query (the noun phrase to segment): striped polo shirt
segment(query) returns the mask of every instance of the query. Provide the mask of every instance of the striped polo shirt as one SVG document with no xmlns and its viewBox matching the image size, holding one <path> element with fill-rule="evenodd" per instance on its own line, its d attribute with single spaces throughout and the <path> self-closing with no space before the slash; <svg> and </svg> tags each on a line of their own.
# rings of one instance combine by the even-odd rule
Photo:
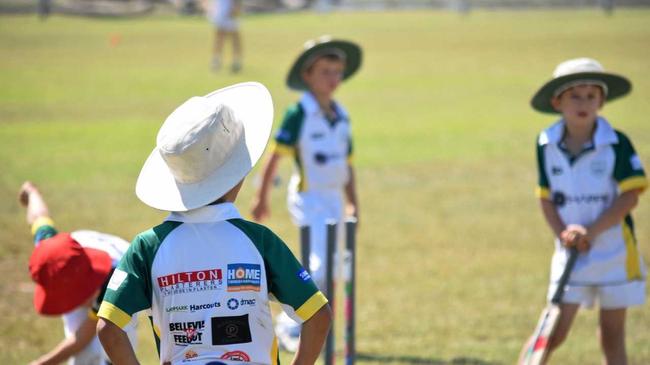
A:
<svg viewBox="0 0 650 365">
<path fill-rule="evenodd" d="M 241 361 L 259 364 L 278 364 L 278 347 L 273 328 L 269 301 L 272 296 L 278 300 L 289 315 L 300 323 L 307 320 L 321 308 L 327 301 L 286 245 L 279 237 L 263 226 L 243 220 L 232 203 L 207 206 L 186 212 L 171 213 L 164 223 L 136 236 L 112 277 L 98 315 L 122 327 L 131 314 L 147 309 L 151 310 L 152 321 L 161 361 L 170 361 L 174 364 L 203 359 L 218 359 L 222 362 Z"/>
<path fill-rule="evenodd" d="M 553 124 L 539 135 L 537 146 L 539 181 L 537 191 L 538 197 L 552 201 L 565 224 L 577 224 L 589 226 L 607 209 L 620 194 L 635 189 L 645 189 L 648 183 L 641 162 L 630 141 L 622 132 L 615 130 L 604 118 L 599 117 L 596 122 L 596 128 L 592 139 L 577 156 L 570 156 L 562 142 L 565 129 L 565 121 L 561 120 Z M 622 222 L 611 227 L 596 237 L 587 253 L 580 255 L 572 272 L 570 285 L 614 285 L 633 280 L 641 280 L 645 278 L 645 268 L 637 248 L 632 217 L 628 214 Z M 558 281 L 567 259 L 567 253 L 556 239 L 556 250 L 552 260 L 551 281 Z"/>
</svg>

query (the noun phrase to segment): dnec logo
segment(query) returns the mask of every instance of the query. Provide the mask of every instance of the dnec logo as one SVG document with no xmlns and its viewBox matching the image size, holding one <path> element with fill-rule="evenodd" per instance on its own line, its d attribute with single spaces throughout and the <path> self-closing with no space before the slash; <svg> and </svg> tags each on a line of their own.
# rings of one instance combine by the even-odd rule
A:
<svg viewBox="0 0 650 365">
<path fill-rule="evenodd" d="M 207 269 L 209 270 L 204 270 L 189 272 L 183 272 L 157 277 L 157 281 L 162 295 L 177 294 L 209 290 L 215 290 L 222 289 L 223 282 L 222 271 L 221 269 Z"/>
<path fill-rule="evenodd" d="M 229 264 L 227 270 L 227 292 L 250 291 L 260 291 L 261 273 L 260 265 L 256 264 Z"/>
</svg>

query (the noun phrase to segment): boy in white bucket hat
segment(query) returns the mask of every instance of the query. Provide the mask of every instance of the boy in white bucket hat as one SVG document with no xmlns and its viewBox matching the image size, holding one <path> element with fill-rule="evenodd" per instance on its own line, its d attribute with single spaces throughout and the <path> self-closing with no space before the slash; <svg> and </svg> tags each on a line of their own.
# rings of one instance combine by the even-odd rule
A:
<svg viewBox="0 0 650 365">
<path fill-rule="evenodd" d="M 537 141 L 539 180 L 537 191 L 543 214 L 555 236 L 555 251 L 551 264 L 551 282 L 548 293 L 550 299 L 554 292 L 568 257 L 570 247 L 576 247 L 580 253 L 571 274 L 561 305 L 561 313 L 556 331 L 549 341 L 550 352 L 555 349 L 565 340 L 580 305 L 590 308 L 597 302 L 600 308 L 599 329 L 605 364 L 626 364 L 624 332 L 626 308 L 644 303 L 646 270 L 637 246 L 631 212 L 648 183 L 640 160 L 627 136 L 614 128 L 598 113 L 604 103 L 623 96 L 631 90 L 631 84 L 625 77 L 606 72 L 596 60 L 585 58 L 567 60 L 558 65 L 551 80 L 545 83 L 534 96 L 531 102 L 533 108 L 541 112 L 561 114 L 561 119 L 543 131 Z"/>
<path fill-rule="evenodd" d="M 326 299 L 281 239 L 265 227 L 242 219 L 233 203 L 247 175 L 263 153 L 271 130 L 273 111 L 271 96 L 263 85 L 251 82 L 234 85 L 201 97 L 190 98 L 169 116 L 158 133 L 157 146 L 144 164 L 136 185 L 136 194 L 147 205 L 172 212 L 163 223 L 137 236 L 112 276 L 99 313 L 98 332 L 103 345 L 114 364 L 136 364 L 137 360 L 121 329 L 125 319 L 135 312 L 150 309 L 161 364 L 179 364 L 189 361 L 198 364 L 279 364 L 278 345 L 273 329 L 269 300 L 273 295 L 293 318 L 303 323 L 300 346 L 295 358 L 296 363 L 313 364 L 318 356 L 330 325 L 331 312 Z"/>
</svg>

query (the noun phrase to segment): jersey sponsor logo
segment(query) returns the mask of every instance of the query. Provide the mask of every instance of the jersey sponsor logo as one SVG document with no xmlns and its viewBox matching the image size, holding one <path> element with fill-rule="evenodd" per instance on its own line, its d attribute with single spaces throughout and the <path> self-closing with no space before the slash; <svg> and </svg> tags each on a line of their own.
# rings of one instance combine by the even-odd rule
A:
<svg viewBox="0 0 650 365">
<path fill-rule="evenodd" d="M 235 310 L 241 306 L 254 306 L 256 303 L 256 299 L 242 299 L 230 298 L 227 302 L 227 307 L 232 310 Z"/>
<path fill-rule="evenodd" d="M 191 322 L 173 322 L 169 324 L 170 333 L 173 338 L 175 344 L 181 346 L 203 344 L 203 331 L 205 327 L 205 321 L 193 321 Z"/>
<path fill-rule="evenodd" d="M 641 160 L 637 154 L 635 154 L 630 157 L 630 164 L 633 170 L 643 171 L 643 166 Z"/>
<path fill-rule="evenodd" d="M 306 269 L 302 268 L 298 273 L 297 275 L 301 280 L 305 282 L 311 279 L 311 277 L 309 273 Z"/>
<path fill-rule="evenodd" d="M 188 350 L 184 355 L 184 357 L 186 360 L 198 357 L 198 355 L 195 351 L 191 350 Z"/>
<path fill-rule="evenodd" d="M 237 264 L 229 264 L 227 271 L 227 292 L 250 291 L 260 291 L 261 275 L 260 264 L 245 264 L 239 263 Z"/>
<path fill-rule="evenodd" d="M 554 176 L 558 176 L 562 174 L 563 173 L 563 169 L 559 166 L 552 166 L 551 169 L 551 174 Z"/>
<path fill-rule="evenodd" d="M 128 275 L 126 272 L 119 269 L 115 269 L 107 286 L 107 288 L 114 291 L 118 289 L 122 284 L 127 277 Z"/>
<path fill-rule="evenodd" d="M 607 165 L 605 161 L 601 160 L 595 160 L 590 163 L 590 168 L 593 175 L 597 176 L 601 176 L 605 174 Z"/>
<path fill-rule="evenodd" d="M 212 345 L 227 345 L 243 343 L 248 343 L 252 341 L 250 327 L 248 319 L 248 314 L 243 314 L 245 315 L 237 316 L 215 317 L 211 318 L 212 336 Z"/>
<path fill-rule="evenodd" d="M 327 163 L 332 160 L 336 160 L 341 158 L 341 154 L 328 154 L 321 152 L 316 152 L 314 155 L 314 160 L 317 164 L 322 165 Z"/>
<path fill-rule="evenodd" d="M 195 292 L 209 290 L 220 290 L 223 286 L 223 278 L 221 269 L 207 269 L 209 270 L 204 270 L 189 272 L 181 272 L 163 276 L 156 278 L 162 295 L 179 294 L 191 292 Z"/>
<path fill-rule="evenodd" d="M 314 140 L 321 139 L 325 137 L 325 133 L 321 132 L 313 132 L 310 137 Z"/>
<path fill-rule="evenodd" d="M 246 353 L 242 351 L 232 351 L 224 353 L 220 358 L 221 359 L 226 360 L 241 361 L 250 362 L 250 356 Z"/>
<path fill-rule="evenodd" d="M 182 305 L 172 306 L 164 309 L 167 313 L 178 312 L 188 312 L 193 313 L 199 311 L 221 307 L 221 302 L 211 302 L 213 303 L 197 304 Z"/>
<path fill-rule="evenodd" d="M 562 207 L 567 204 L 606 204 L 609 200 L 609 194 L 585 194 L 581 195 L 569 196 L 563 193 L 558 191 L 553 193 L 552 198 L 553 203 L 558 207 Z"/>
</svg>

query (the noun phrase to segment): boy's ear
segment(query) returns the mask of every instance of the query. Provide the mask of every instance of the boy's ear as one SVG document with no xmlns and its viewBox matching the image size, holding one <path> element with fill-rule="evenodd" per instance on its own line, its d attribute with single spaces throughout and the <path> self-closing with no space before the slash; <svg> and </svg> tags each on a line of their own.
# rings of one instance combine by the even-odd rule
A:
<svg viewBox="0 0 650 365">
<path fill-rule="evenodd" d="M 552 106 L 556 111 L 561 112 L 560 107 L 560 101 L 558 96 L 555 96 L 551 98 L 551 102 L 550 100 Z"/>
</svg>

